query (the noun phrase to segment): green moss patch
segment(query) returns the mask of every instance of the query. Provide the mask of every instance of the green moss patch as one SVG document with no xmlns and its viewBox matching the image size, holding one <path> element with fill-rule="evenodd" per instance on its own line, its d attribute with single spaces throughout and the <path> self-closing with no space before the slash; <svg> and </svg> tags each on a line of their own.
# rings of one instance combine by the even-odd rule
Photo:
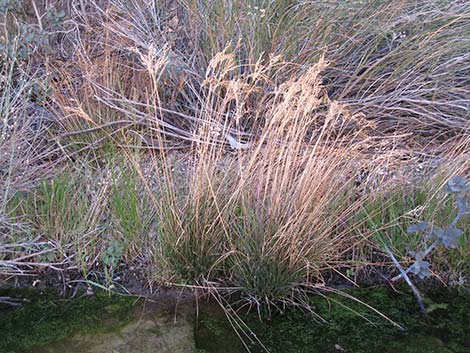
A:
<svg viewBox="0 0 470 353">
<path fill-rule="evenodd" d="M 400 330 L 363 305 L 338 295 L 330 295 L 326 298 L 316 296 L 311 298 L 311 303 L 317 313 L 327 320 L 327 324 L 320 323 L 312 314 L 297 310 L 289 310 L 284 314 L 275 314 L 268 320 L 261 322 L 255 314 L 242 315 L 242 319 L 252 331 L 238 332 L 245 337 L 245 342 L 252 352 L 265 352 L 261 346 L 255 342 L 257 337 L 271 353 L 297 353 L 301 352 L 336 353 L 341 351 L 359 353 L 452 353 L 461 353 L 470 352 L 470 293 L 445 290 L 438 290 L 428 293 L 427 297 L 429 313 L 429 318 L 423 318 L 413 296 L 408 293 L 398 293 L 386 288 L 369 288 L 350 292 L 354 297 L 372 306 L 391 319 L 405 327 L 406 331 Z M 213 353 L 224 352 L 233 353 L 246 351 L 222 311 L 212 308 L 201 311 L 196 332 L 196 343 L 201 352 Z"/>
<path fill-rule="evenodd" d="M 22 306 L 17 308 L 5 307 L 0 307 L 0 330 L 2 339 L 0 341 L 0 353 L 23 353 L 31 348 L 43 346 L 63 339 L 77 332 L 100 332 L 118 329 L 128 322 L 130 318 L 130 312 L 135 302 L 134 298 L 118 296 L 112 296 L 106 293 L 98 293 L 92 296 L 83 296 L 72 300 L 59 298 L 54 291 L 16 290 L 2 290 L 0 296 L 19 298 L 24 298 Z"/>
</svg>

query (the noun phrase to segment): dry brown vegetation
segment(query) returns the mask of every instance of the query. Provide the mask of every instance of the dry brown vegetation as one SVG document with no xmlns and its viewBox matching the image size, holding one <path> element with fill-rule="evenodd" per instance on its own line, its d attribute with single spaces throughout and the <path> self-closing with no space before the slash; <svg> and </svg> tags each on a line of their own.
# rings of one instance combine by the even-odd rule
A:
<svg viewBox="0 0 470 353">
<path fill-rule="evenodd" d="M 303 292 L 330 284 L 332 277 L 355 284 L 366 280 L 373 271 L 385 271 L 390 261 L 381 251 L 385 240 L 405 263 L 408 251 L 419 239 L 406 238 L 406 225 L 425 216 L 442 223 L 453 212 L 451 204 L 443 202 L 439 190 L 450 175 L 469 175 L 469 55 L 470 7 L 465 2 L 423 1 L 310 2 L 281 0 L 271 1 L 79 1 L 74 5 L 66 1 L 29 1 L 22 6 L 13 4 L 4 13 L 0 98 L 0 234 L 0 273 L 9 276 L 36 274 L 44 268 L 92 281 L 117 285 L 115 278 L 135 268 L 144 284 L 180 284 L 241 291 L 250 304 L 300 301 Z M 444 282 L 461 281 L 468 272 L 468 235 L 450 257 L 436 256 L 434 274 Z"/>
</svg>

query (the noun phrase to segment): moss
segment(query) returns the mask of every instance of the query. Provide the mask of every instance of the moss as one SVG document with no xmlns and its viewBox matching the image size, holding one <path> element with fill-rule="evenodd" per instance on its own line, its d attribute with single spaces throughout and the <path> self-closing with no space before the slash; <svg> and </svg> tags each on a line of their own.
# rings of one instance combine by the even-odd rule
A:
<svg viewBox="0 0 470 353">
<path fill-rule="evenodd" d="M 232 353 L 245 352 L 243 345 L 228 321 L 224 312 L 220 308 L 215 305 L 206 305 L 208 304 L 200 306 L 200 314 L 196 323 L 195 336 L 195 341 L 198 353 L 213 353 L 217 352 Z"/>
<path fill-rule="evenodd" d="M 106 293 L 98 293 L 91 297 L 85 296 L 71 300 L 59 298 L 56 292 L 50 291 L 22 290 L 3 290 L 0 295 L 18 298 L 24 298 L 22 307 L 16 308 L 10 308 L 4 307 L 0 308 L 0 330 L 2 337 L 0 341 L 0 352 L 21 353 L 34 347 L 40 347 L 63 339 L 77 332 L 87 332 L 108 331 L 118 329 L 128 322 L 130 318 L 130 311 L 136 299 L 119 296 L 111 296 Z"/>
<path fill-rule="evenodd" d="M 407 329 L 403 332 L 363 305 L 338 295 L 330 295 L 325 299 L 318 296 L 312 297 L 311 303 L 317 313 L 327 320 L 328 324 L 322 324 L 311 314 L 297 310 L 289 310 L 284 314 L 273 315 L 270 320 L 259 321 L 256 315 L 242 315 L 243 320 L 271 353 L 322 352 L 338 352 L 339 345 L 348 352 L 361 353 L 391 352 L 414 353 L 459 353 L 470 352 L 470 328 L 467 324 L 470 319 L 470 294 L 447 290 L 432 291 L 427 294 L 428 306 L 431 310 L 427 320 L 421 315 L 413 296 L 408 293 L 398 293 L 385 288 L 370 288 L 363 290 L 356 290 L 351 293 L 356 298 L 372 306 Z M 221 315 L 215 315 L 213 310 L 201 313 L 196 335 L 196 346 L 210 353 L 225 352 L 246 352 L 241 344 L 233 344 L 232 341 L 238 339 L 231 326 Z M 245 339 L 252 352 L 264 352 L 260 346 Z M 254 337 L 249 332 L 245 337 Z"/>
</svg>

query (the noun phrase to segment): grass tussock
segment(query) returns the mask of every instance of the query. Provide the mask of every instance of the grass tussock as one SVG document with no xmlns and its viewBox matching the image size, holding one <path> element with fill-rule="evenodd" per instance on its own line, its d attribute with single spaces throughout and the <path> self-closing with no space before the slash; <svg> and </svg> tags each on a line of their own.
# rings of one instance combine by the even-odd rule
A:
<svg viewBox="0 0 470 353">
<path fill-rule="evenodd" d="M 0 233 L 0 274 L 15 275 L 34 272 L 43 267 L 75 274 L 111 286 L 131 267 L 140 269 L 143 282 L 240 291 L 249 305 L 299 303 L 305 291 L 328 285 L 331 276 L 355 285 L 371 269 L 388 272 L 392 269 L 382 247 L 387 244 L 403 262 L 422 239 L 406 234 L 407 225 L 423 217 L 437 224 L 445 223 L 454 213 L 451 202 L 440 199 L 442 184 L 453 174 L 468 175 L 469 118 L 468 59 L 469 6 L 465 2 L 425 1 L 310 2 L 285 0 L 265 1 L 127 1 L 113 0 L 68 4 L 53 0 L 48 7 L 12 9 L 2 13 L 5 31 L 0 72 Z M 468 236 L 451 255 L 436 254 L 433 273 L 443 281 L 452 282 L 468 273 Z M 21 33 L 23 21 L 39 40 Z M 433 174 L 438 175 L 425 185 L 421 180 Z"/>
</svg>

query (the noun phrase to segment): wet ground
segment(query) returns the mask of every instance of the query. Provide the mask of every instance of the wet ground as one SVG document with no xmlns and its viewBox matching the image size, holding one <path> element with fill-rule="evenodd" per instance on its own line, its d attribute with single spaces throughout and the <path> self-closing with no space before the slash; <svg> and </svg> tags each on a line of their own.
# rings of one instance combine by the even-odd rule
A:
<svg viewBox="0 0 470 353">
<path fill-rule="evenodd" d="M 133 297 L 111 296 L 106 293 L 97 293 L 92 296 L 81 295 L 77 300 L 62 299 L 52 292 L 38 291 L 1 291 L 0 296 L 20 299 L 20 307 L 0 306 L 0 353 L 202 353 L 277 352 L 290 353 L 299 352 L 326 353 L 330 352 L 381 353 L 461 353 L 470 352 L 470 293 L 465 290 L 434 289 L 426 293 L 427 318 L 421 314 L 413 296 L 404 289 L 402 293 L 382 287 L 348 291 L 359 300 L 379 310 L 381 314 L 356 301 L 346 298 L 342 295 L 312 296 L 309 300 L 315 314 L 297 309 L 289 309 L 284 314 L 263 312 L 261 321 L 256 313 L 234 312 L 215 303 L 200 301 L 197 310 L 194 300 L 180 300 L 176 306 L 175 295 L 150 301 L 137 300 Z"/>
<path fill-rule="evenodd" d="M 379 287 L 347 291 L 363 304 L 347 298 L 342 295 L 314 296 L 309 299 L 315 314 L 299 310 L 288 310 L 283 314 L 276 313 L 267 318 L 266 312 L 262 323 L 255 314 L 239 315 L 243 322 L 233 316 L 232 324 L 228 323 L 226 316 L 218 307 L 210 306 L 201 309 L 195 336 L 199 352 L 216 353 L 236 353 L 249 351 L 253 352 L 294 353 L 300 352 L 325 353 L 351 352 L 358 353 L 461 353 L 470 352 L 470 292 L 463 290 L 435 289 L 426 294 L 427 318 L 422 315 L 414 298 L 409 292 L 397 292 L 389 288 Z M 369 309 L 363 303 L 371 306 L 381 313 Z M 233 327 L 238 327 L 238 336 L 234 331 Z M 243 338 L 244 343 L 240 341 L 239 336 Z M 380 315 L 386 315 L 388 320 Z"/>
<path fill-rule="evenodd" d="M 155 352 L 168 353 L 191 353 L 195 351 L 194 335 L 195 315 L 193 306 L 184 302 L 177 306 L 175 298 L 162 296 L 159 301 L 145 301 L 123 296 L 111 296 L 107 293 L 99 292 L 89 296 L 85 294 L 76 299 L 61 299 L 54 292 L 18 290 L 20 291 L 3 291 L 2 296 L 22 298 L 20 307 L 3 307 L 0 311 L 0 353 L 151 353 Z"/>
</svg>

